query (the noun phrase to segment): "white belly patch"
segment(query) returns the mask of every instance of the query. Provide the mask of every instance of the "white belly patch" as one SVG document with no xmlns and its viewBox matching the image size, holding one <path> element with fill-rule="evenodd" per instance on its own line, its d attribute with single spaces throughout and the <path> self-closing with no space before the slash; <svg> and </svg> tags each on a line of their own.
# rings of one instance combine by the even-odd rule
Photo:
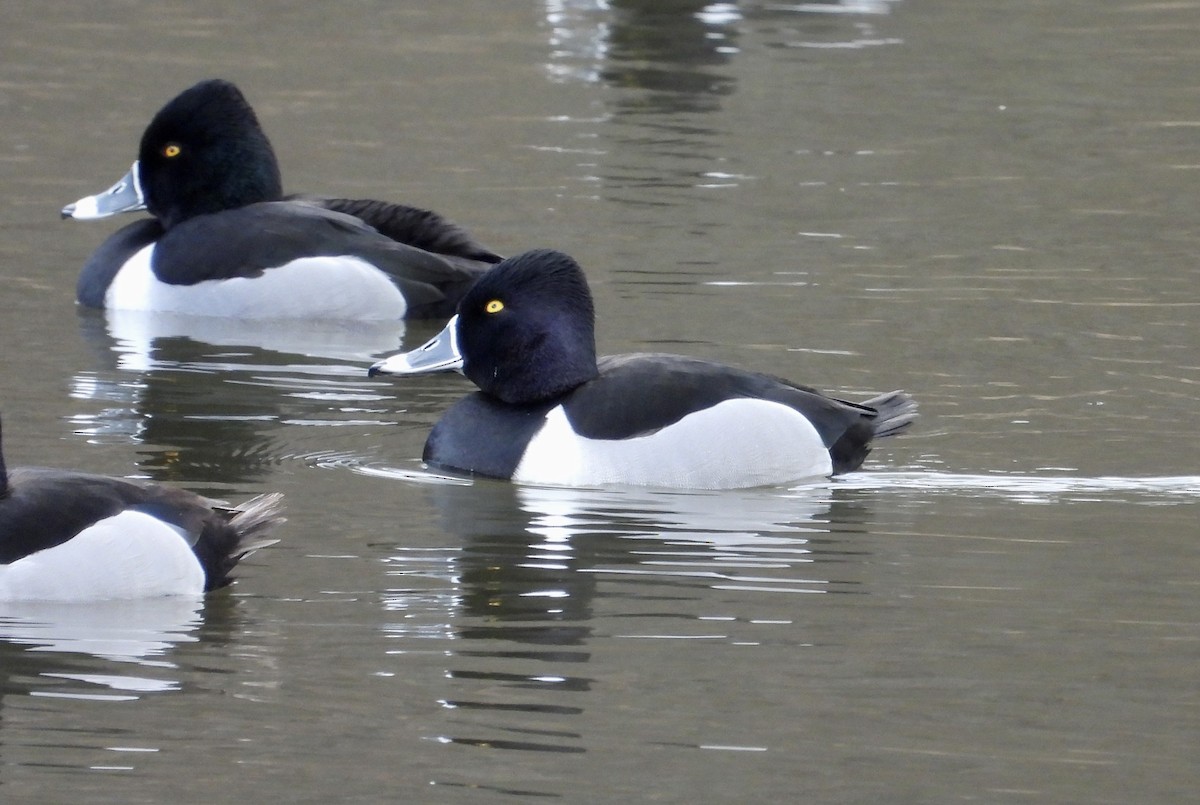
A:
<svg viewBox="0 0 1200 805">
<path fill-rule="evenodd" d="M 384 273 L 360 258 L 347 256 L 302 258 L 263 272 L 259 277 L 210 280 L 186 286 L 163 283 L 154 274 L 151 267 L 152 243 L 135 254 L 118 273 L 106 291 L 105 306 L 110 309 L 151 311 L 240 318 L 392 320 L 402 318 L 407 308 L 403 295 Z"/>
<path fill-rule="evenodd" d="M 141 598 L 181 594 L 199 595 L 204 591 L 205 575 L 194 553 L 175 528 L 149 515 L 135 511 L 126 511 L 95 523 L 66 542 L 0 566 L 0 601 L 76 601 Z"/>
<path fill-rule="evenodd" d="M 649 435 L 621 440 L 588 439 L 574 433 L 561 406 L 548 411 L 545 424 L 531 441 L 513 476 L 514 481 L 558 486 L 590 486 L 613 484 L 699 489 L 728 489 L 780 484 L 807 478 L 828 477 L 832 472 L 832 460 L 817 431 L 804 416 L 783 404 L 751 399 L 732 399 L 689 415 L 666 428 Z"/>
</svg>

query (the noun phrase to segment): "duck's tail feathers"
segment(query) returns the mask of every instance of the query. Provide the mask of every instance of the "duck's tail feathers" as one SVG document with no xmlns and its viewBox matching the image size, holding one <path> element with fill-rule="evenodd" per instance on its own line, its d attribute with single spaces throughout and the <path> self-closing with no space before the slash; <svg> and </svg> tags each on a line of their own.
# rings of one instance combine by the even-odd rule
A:
<svg viewBox="0 0 1200 805">
<path fill-rule="evenodd" d="M 859 404 L 875 409 L 877 417 L 871 422 L 875 438 L 883 438 L 893 436 L 908 429 L 917 418 L 917 403 L 910 395 L 901 390 L 895 390 L 864 401 Z"/>
<path fill-rule="evenodd" d="M 235 507 L 224 509 L 230 516 L 229 523 L 235 530 L 240 538 L 228 555 L 235 563 L 257 550 L 276 544 L 280 540 L 267 538 L 266 534 L 287 520 L 281 515 L 283 497 L 282 493 L 269 493 L 258 496 Z"/>
</svg>

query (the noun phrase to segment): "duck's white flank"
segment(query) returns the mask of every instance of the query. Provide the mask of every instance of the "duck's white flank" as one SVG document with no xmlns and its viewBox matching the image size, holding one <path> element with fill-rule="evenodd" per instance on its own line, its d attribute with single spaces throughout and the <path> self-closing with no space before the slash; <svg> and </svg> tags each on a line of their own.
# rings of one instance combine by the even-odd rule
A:
<svg viewBox="0 0 1200 805">
<path fill-rule="evenodd" d="M 110 309 L 155 311 L 196 315 L 262 319 L 351 318 L 358 320 L 394 320 L 403 317 L 408 305 L 399 290 L 385 274 L 362 259 L 350 256 L 302 258 L 265 271 L 258 277 L 209 280 L 186 286 L 166 284 L 157 279 L 150 267 L 154 243 L 136 253 L 117 274 L 106 293 L 105 306 Z"/>
<path fill-rule="evenodd" d="M 142 598 L 171 595 L 203 595 L 206 575 L 190 546 L 178 529 L 150 515 L 136 511 L 125 511 L 94 524 L 63 544 L 31 554 L 7 565 L 0 565 L 0 601 L 79 601 Z"/>
<path fill-rule="evenodd" d="M 547 413 L 545 425 L 535 434 L 513 476 L 513 481 L 562 486 L 591 486 L 615 483 L 676 488 L 709 489 L 747 488 L 829 476 L 833 472 L 831 457 L 812 424 L 800 413 L 784 405 L 763 400 L 733 399 L 694 413 L 655 433 L 623 440 L 596 440 L 575 435 L 561 406 Z"/>
</svg>

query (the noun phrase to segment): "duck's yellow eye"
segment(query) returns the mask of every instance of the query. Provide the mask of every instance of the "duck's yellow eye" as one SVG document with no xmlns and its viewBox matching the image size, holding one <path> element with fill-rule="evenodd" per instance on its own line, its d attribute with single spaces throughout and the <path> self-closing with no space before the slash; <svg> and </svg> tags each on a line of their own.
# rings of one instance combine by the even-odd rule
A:
<svg viewBox="0 0 1200 805">
<path fill-rule="evenodd" d="M 505 308 L 503 302 L 497 299 L 494 299 L 486 303 L 485 307 L 485 311 L 490 314 L 494 314 L 499 312 Z"/>
<path fill-rule="evenodd" d="M 165 146 L 162 152 L 165 157 L 170 158 L 178 157 L 182 150 L 178 144 L 170 143 Z"/>
</svg>

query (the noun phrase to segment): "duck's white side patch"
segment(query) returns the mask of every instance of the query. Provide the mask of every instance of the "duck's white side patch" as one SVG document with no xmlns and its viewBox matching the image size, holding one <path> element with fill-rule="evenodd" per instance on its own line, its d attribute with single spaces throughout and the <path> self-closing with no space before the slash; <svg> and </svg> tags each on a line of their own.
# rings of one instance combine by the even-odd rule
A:
<svg viewBox="0 0 1200 805">
<path fill-rule="evenodd" d="M 832 473 L 832 460 L 814 427 L 804 416 L 783 404 L 751 399 L 732 399 L 689 415 L 678 422 L 653 434 L 624 440 L 594 440 L 575 435 L 561 405 L 546 414 L 546 423 L 531 441 L 514 475 L 514 481 L 552 485 L 589 486 L 614 483 L 693 489 L 731 489 L 784 483 L 805 478 L 825 477 Z"/>
<path fill-rule="evenodd" d="M 80 601 L 190 594 L 203 594 L 205 582 L 204 571 L 188 544 L 177 529 L 150 515 L 136 511 L 126 511 L 96 523 L 61 545 L 37 552 L 7 565 L 0 565 L 0 601 Z"/>
<path fill-rule="evenodd" d="M 210 280 L 187 286 L 169 285 L 158 280 L 150 267 L 154 243 L 136 253 L 117 274 L 106 292 L 105 306 L 112 309 L 153 311 L 197 315 L 265 319 L 311 318 L 315 319 L 352 318 L 358 320 L 394 320 L 403 317 L 408 305 L 399 290 L 385 274 L 364 260 L 351 256 L 302 258 L 263 272 L 259 277 Z"/>
</svg>

